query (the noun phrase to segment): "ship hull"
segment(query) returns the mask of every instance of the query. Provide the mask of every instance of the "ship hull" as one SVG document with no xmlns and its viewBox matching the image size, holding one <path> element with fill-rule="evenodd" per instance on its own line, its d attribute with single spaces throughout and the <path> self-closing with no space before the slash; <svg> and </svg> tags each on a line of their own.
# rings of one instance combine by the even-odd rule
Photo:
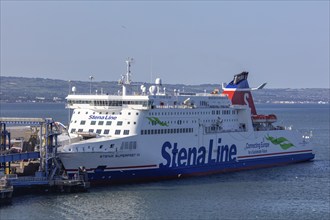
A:
<svg viewBox="0 0 330 220">
<path fill-rule="evenodd" d="M 176 169 L 159 169 L 161 168 L 153 169 L 127 170 L 123 171 L 109 171 L 89 173 L 88 174 L 89 181 L 94 185 L 102 185 L 113 184 L 130 183 L 147 182 L 191 177 L 202 176 L 231 172 L 263 168 L 269 167 L 280 166 L 296 163 L 308 161 L 312 160 L 315 154 L 309 153 L 291 156 L 282 156 L 274 158 L 265 158 L 261 160 L 252 160 L 236 163 L 232 163 L 210 166 L 190 168 Z"/>
<path fill-rule="evenodd" d="M 217 134 L 212 134 L 200 136 L 196 135 L 184 137 L 180 137 L 181 142 L 175 141 L 168 141 L 166 137 L 152 138 L 138 136 L 115 141 L 126 141 L 136 140 L 138 145 L 143 147 L 127 152 L 123 151 L 103 152 L 61 152 L 59 155 L 62 162 L 68 175 L 72 178 L 77 172 L 79 167 L 83 166 L 87 171 L 89 181 L 93 184 L 112 184 L 150 181 L 181 178 L 193 176 L 199 176 L 244 170 L 284 165 L 312 160 L 315 155 L 307 143 L 302 142 L 295 138 L 294 132 L 288 131 L 274 131 L 272 132 L 254 132 L 250 133 L 244 132 Z M 279 140 L 285 139 L 282 137 L 286 137 L 284 143 L 280 147 Z M 112 144 L 115 140 L 109 140 Z"/>
</svg>

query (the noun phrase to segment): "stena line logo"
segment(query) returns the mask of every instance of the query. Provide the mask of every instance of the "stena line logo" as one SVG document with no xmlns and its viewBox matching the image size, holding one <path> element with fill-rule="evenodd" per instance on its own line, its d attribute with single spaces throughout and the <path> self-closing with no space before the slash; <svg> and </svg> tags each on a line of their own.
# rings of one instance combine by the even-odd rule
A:
<svg viewBox="0 0 330 220">
<path fill-rule="evenodd" d="M 116 120 L 117 118 L 117 116 L 107 115 L 95 116 L 97 115 L 89 115 L 88 119 L 91 120 Z"/>
<path fill-rule="evenodd" d="M 218 146 L 214 147 L 214 140 L 210 139 L 208 148 L 208 152 L 206 147 L 202 146 L 198 148 L 197 147 L 185 148 L 179 148 L 177 143 L 172 144 L 168 141 L 163 144 L 161 152 L 162 156 L 166 161 L 165 163 L 160 163 L 160 168 L 167 168 L 171 167 L 173 168 L 178 167 L 193 166 L 200 165 L 213 164 L 225 162 L 232 162 L 236 160 L 237 150 L 236 145 L 232 144 L 229 148 L 229 145 L 221 145 L 221 137 L 218 140 Z"/>
</svg>

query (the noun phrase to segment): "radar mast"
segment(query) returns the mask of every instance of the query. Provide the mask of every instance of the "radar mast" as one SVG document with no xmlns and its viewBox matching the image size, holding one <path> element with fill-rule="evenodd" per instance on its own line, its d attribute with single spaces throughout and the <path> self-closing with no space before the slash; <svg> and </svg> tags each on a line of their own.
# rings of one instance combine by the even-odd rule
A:
<svg viewBox="0 0 330 220">
<path fill-rule="evenodd" d="M 122 86 L 122 95 L 125 96 L 126 96 L 126 91 L 127 87 L 126 86 L 130 85 L 132 81 L 131 78 L 131 65 L 133 62 L 134 61 L 133 58 L 127 58 L 125 62 L 126 62 L 127 68 L 126 73 L 124 76 L 123 74 L 120 80 L 119 79 L 119 84 L 123 85 Z"/>
</svg>

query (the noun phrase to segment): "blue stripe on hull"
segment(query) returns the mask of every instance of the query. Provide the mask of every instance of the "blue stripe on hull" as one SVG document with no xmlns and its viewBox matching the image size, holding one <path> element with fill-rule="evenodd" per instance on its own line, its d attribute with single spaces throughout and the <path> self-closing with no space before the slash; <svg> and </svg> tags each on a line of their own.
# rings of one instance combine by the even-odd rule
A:
<svg viewBox="0 0 330 220">
<path fill-rule="evenodd" d="M 141 182 L 160 180 L 167 179 L 173 179 L 181 177 L 198 176 L 220 173 L 251 169 L 283 165 L 288 164 L 301 162 L 311 160 L 314 158 L 314 154 L 310 153 L 306 154 L 300 154 L 283 156 L 263 158 L 251 159 L 242 160 L 238 162 L 230 162 L 214 164 L 208 164 L 200 166 L 190 166 L 186 167 L 166 168 L 146 169 L 132 170 L 110 171 L 88 173 L 89 180 L 93 185 L 102 184 L 116 184 L 120 183 Z"/>
</svg>

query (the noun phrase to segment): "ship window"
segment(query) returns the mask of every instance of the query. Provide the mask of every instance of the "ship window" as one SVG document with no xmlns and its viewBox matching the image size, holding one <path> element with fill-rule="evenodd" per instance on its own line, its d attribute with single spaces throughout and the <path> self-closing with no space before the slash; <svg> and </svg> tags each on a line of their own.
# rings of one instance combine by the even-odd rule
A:
<svg viewBox="0 0 330 220">
<path fill-rule="evenodd" d="M 85 125 L 86 121 L 84 120 L 83 119 L 80 123 L 80 125 Z"/>
<path fill-rule="evenodd" d="M 72 130 L 71 128 L 71 133 L 73 133 L 77 130 L 74 128 Z"/>
<path fill-rule="evenodd" d="M 88 112 L 85 113 L 88 114 Z"/>
<path fill-rule="evenodd" d="M 124 135 L 129 135 L 129 130 L 124 130 L 124 134 L 123 132 Z"/>
<path fill-rule="evenodd" d="M 101 131 L 101 129 L 97 129 L 96 132 L 96 133 L 101 134 L 102 129 Z"/>
<path fill-rule="evenodd" d="M 109 129 L 105 129 L 104 132 L 104 134 L 109 134 Z"/>
<path fill-rule="evenodd" d="M 96 121 L 91 121 L 91 125 L 95 125 L 96 123 Z"/>
<path fill-rule="evenodd" d="M 137 111 L 136 115 L 140 114 L 138 113 Z"/>
<path fill-rule="evenodd" d="M 127 124 L 130 124 L 130 122 L 127 122 Z"/>
<path fill-rule="evenodd" d="M 82 129 L 78 129 L 78 132 L 82 132 L 84 130 Z"/>
<path fill-rule="evenodd" d="M 80 114 L 80 112 L 77 113 Z"/>
<path fill-rule="evenodd" d="M 90 133 L 94 132 L 94 129 L 89 129 L 89 132 L 92 132 Z"/>
<path fill-rule="evenodd" d="M 115 130 L 115 135 L 120 135 L 121 131 L 122 130 Z"/>
<path fill-rule="evenodd" d="M 112 123 L 112 121 L 108 121 L 107 120 L 106 125 L 111 125 Z"/>
<path fill-rule="evenodd" d="M 131 115 L 131 112 L 128 112 L 128 115 Z"/>
<path fill-rule="evenodd" d="M 120 126 L 124 123 L 122 121 L 118 121 L 117 124 L 119 126 Z"/>
<path fill-rule="evenodd" d="M 104 123 L 104 121 L 100 121 L 99 120 L 98 125 L 103 125 Z"/>
</svg>

